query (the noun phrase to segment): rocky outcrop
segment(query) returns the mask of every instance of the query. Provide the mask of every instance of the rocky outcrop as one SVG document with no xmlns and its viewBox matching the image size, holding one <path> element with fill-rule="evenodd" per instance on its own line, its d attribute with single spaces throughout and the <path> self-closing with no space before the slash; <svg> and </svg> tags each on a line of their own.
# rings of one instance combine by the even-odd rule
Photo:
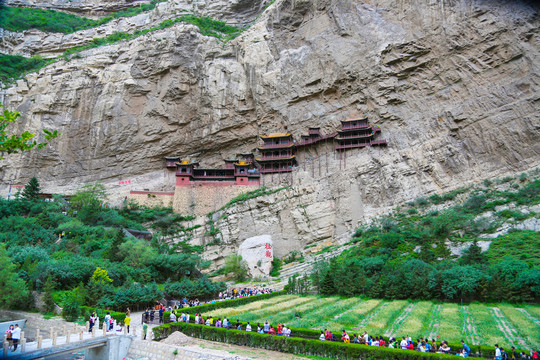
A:
<svg viewBox="0 0 540 360">
<path fill-rule="evenodd" d="M 90 17 L 93 16 L 97 16 L 138 6 L 150 2 L 150 0 L 5 0 L 5 4 L 9 6 L 24 7 L 32 7 L 46 9 L 58 10 Z"/>
<path fill-rule="evenodd" d="M 332 149 L 316 148 L 304 155 L 300 168 L 296 169 L 289 197 L 255 203 L 258 209 L 252 222 L 249 208 L 239 216 L 232 210 L 222 228 L 224 238 L 241 239 L 262 234 L 272 234 L 277 256 L 310 241 L 338 236 L 354 228 L 360 221 L 420 195 L 446 191 L 487 178 L 540 166 L 540 126 L 538 106 L 539 55 L 538 50 L 539 8 L 524 2 L 486 1 L 421 2 L 396 1 L 277 0 L 240 36 L 229 43 L 201 35 L 196 26 L 180 24 L 127 41 L 82 52 L 81 57 L 54 63 L 5 91 L 7 106 L 24 114 L 20 127 L 36 132 L 43 127 L 59 130 L 63 135 L 50 147 L 21 156 L 11 156 L 0 164 L 2 183 L 23 183 L 35 174 L 48 191 L 72 191 L 85 182 L 102 180 L 118 200 L 128 194 L 130 186 L 117 187 L 120 181 L 129 178 L 134 189 L 166 190 L 163 156 L 172 154 L 199 160 L 211 166 L 240 152 L 254 151 L 260 134 L 288 130 L 298 137 L 310 126 L 320 126 L 325 133 L 334 132 L 341 119 L 361 112 L 382 128 L 382 137 L 389 140 L 388 148 L 368 148 L 347 153 L 341 162 Z M 311 170 L 312 158 L 330 152 L 328 172 Z M 227 8 L 231 15 L 239 8 L 259 9 L 263 2 L 238 2 Z M 314 219 L 311 227 L 302 218 Z M 267 178 L 266 185 L 278 185 Z"/>
<path fill-rule="evenodd" d="M 98 27 L 83 30 L 68 34 L 56 33 L 47 33 L 34 29 L 21 32 L 1 31 L 0 36 L 0 53 L 30 57 L 36 55 L 46 58 L 53 58 L 58 56 L 68 49 L 89 44 L 93 39 L 106 37 L 117 32 L 125 32 L 132 33 L 136 30 L 142 30 L 156 27 L 165 20 L 171 20 L 183 15 L 205 16 L 222 21 L 234 26 L 241 27 L 249 26 L 255 18 L 262 10 L 267 0 L 247 2 L 241 0 L 231 1 L 192 1 L 185 0 L 157 3 L 155 9 L 135 16 L 119 18 L 114 19 L 107 23 Z M 83 4 L 91 9 L 100 8 L 89 2 Z M 104 2 L 103 5 L 112 4 L 121 5 L 117 2 Z M 81 2 L 77 3 L 67 3 L 74 6 L 82 6 Z"/>
</svg>

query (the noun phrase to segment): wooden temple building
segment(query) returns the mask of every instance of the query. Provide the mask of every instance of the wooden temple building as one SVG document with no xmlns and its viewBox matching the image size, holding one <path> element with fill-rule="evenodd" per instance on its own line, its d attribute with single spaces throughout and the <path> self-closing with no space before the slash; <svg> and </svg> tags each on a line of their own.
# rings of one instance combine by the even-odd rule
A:
<svg viewBox="0 0 540 360">
<path fill-rule="evenodd" d="M 296 151 L 308 146 L 314 145 L 331 139 L 335 145 L 335 150 L 340 152 L 350 149 L 371 146 L 386 146 L 388 141 L 376 138 L 381 132 L 380 127 L 370 125 L 367 117 L 356 117 L 341 121 L 341 127 L 338 131 L 331 134 L 322 134 L 319 127 L 309 127 L 307 135 L 301 135 L 300 141 L 294 141 L 292 133 L 273 134 L 261 136 L 263 143 L 258 149 L 261 156 L 256 158 L 252 153 L 246 153 L 238 154 L 236 159 L 225 159 L 225 168 L 200 168 L 198 162 L 183 161 L 178 157 L 165 157 L 167 169 L 176 169 L 176 186 L 190 185 L 195 183 L 218 184 L 259 185 L 261 174 L 286 173 L 291 172 L 296 164 Z"/>
<path fill-rule="evenodd" d="M 252 162 L 234 159 L 227 159 L 225 162 L 225 168 L 199 168 L 199 163 L 186 160 L 175 163 L 176 171 L 176 186 L 185 186 L 197 183 L 205 183 L 209 185 L 258 185 L 260 181 L 260 174 Z"/>
<path fill-rule="evenodd" d="M 292 172 L 292 168 L 296 163 L 295 155 L 296 147 L 291 133 L 286 133 L 284 134 L 274 134 L 260 137 L 264 143 L 261 147 L 258 148 L 261 155 L 261 157 L 255 159 L 260 166 L 260 172 L 264 174 L 267 173 L 275 173 Z"/>
<path fill-rule="evenodd" d="M 386 140 L 374 140 L 376 135 L 380 133 L 381 129 L 377 126 L 371 126 L 368 121 L 368 117 L 361 117 L 359 118 L 353 118 L 341 121 L 342 125 L 340 130 L 338 130 L 338 136 L 335 137 L 336 143 L 336 150 L 342 150 L 354 148 L 359 148 L 369 146 L 386 146 L 387 144 Z"/>
</svg>

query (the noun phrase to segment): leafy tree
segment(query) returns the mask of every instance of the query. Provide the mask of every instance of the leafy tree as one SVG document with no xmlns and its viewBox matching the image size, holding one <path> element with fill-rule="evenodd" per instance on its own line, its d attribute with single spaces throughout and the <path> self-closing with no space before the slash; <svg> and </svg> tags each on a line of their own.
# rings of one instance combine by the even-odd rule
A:
<svg viewBox="0 0 540 360">
<path fill-rule="evenodd" d="M 92 184 L 87 184 L 77 191 L 70 200 L 72 209 L 78 212 L 77 217 L 86 223 L 96 223 L 98 219 L 102 204 L 107 201 L 107 195 L 104 184 L 99 183 Z"/>
<path fill-rule="evenodd" d="M 77 321 L 81 314 L 81 307 L 84 305 L 85 293 L 84 285 L 81 283 L 79 286 L 65 294 L 62 312 L 62 317 L 69 321 Z"/>
<path fill-rule="evenodd" d="M 24 188 L 22 195 L 24 199 L 31 200 L 37 200 L 41 191 L 41 189 L 38 181 L 36 177 L 32 177 L 28 183 Z"/>
<path fill-rule="evenodd" d="M 473 297 L 477 290 L 481 280 L 484 276 L 483 271 L 471 266 L 456 266 L 443 272 L 442 281 L 442 292 L 446 298 L 456 300 L 462 298 L 468 299 Z"/>
<path fill-rule="evenodd" d="M 108 275 L 108 271 L 97 267 L 94 272 L 88 283 L 87 294 L 87 298 L 90 305 L 95 305 L 109 289 L 112 282 L 112 280 Z"/>
<path fill-rule="evenodd" d="M 16 275 L 15 266 L 8 257 L 5 244 L 0 243 L 0 308 L 10 308 L 21 303 L 22 298 L 25 298 L 28 294 L 25 282 Z"/>
<path fill-rule="evenodd" d="M 248 268 L 247 263 L 243 260 L 241 255 L 233 255 L 226 257 L 224 271 L 227 274 L 232 273 L 234 281 L 240 282 L 245 281 L 248 277 Z"/>
<path fill-rule="evenodd" d="M 51 275 L 49 275 L 45 284 L 43 288 L 44 291 L 43 300 L 45 307 L 45 311 L 48 312 L 53 312 L 55 309 L 55 303 L 53 298 L 54 284 L 53 280 Z"/>
<path fill-rule="evenodd" d="M 27 151 L 37 146 L 40 149 L 44 148 L 48 143 L 44 142 L 39 143 L 34 139 L 36 134 L 31 134 L 30 132 L 26 131 L 19 135 L 15 134 L 8 134 L 7 127 L 16 122 L 20 114 L 16 111 L 10 111 L 6 109 L 0 117 L 0 159 L 3 159 L 4 152 L 10 154 Z M 51 131 L 44 129 L 45 138 L 48 142 L 60 135 L 57 130 Z M 4 107 L 1 103 L 0 107 Z"/>
</svg>

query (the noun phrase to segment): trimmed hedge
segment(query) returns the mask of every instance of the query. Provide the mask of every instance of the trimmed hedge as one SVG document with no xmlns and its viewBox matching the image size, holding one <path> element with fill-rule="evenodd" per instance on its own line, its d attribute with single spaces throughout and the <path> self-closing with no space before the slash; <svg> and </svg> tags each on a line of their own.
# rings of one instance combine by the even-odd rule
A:
<svg viewBox="0 0 540 360">
<path fill-rule="evenodd" d="M 271 293 L 240 298 L 239 299 L 225 300 L 209 304 L 205 304 L 186 308 L 178 309 L 176 313 L 188 313 L 193 315 L 197 313 L 207 313 L 220 308 L 231 307 L 238 306 L 257 301 L 277 296 L 286 295 L 286 291 L 277 291 Z M 166 311 L 163 316 L 165 321 L 168 323 L 171 311 Z"/>
<path fill-rule="evenodd" d="M 166 337 L 175 331 L 180 331 L 189 336 L 219 342 L 265 349 L 302 355 L 307 355 L 329 357 L 343 360 L 356 359 L 387 359 L 420 360 L 448 359 L 456 356 L 433 353 L 426 353 L 396 349 L 390 349 L 382 347 L 375 347 L 364 345 L 307 339 L 263 334 L 212 327 L 179 322 L 166 324 L 153 328 L 154 339 L 158 340 Z M 468 358 L 472 360 L 476 358 L 472 357 Z"/>
<path fill-rule="evenodd" d="M 107 312 L 109 312 L 112 318 L 116 320 L 118 324 L 119 322 L 124 323 L 125 317 L 126 317 L 126 313 L 121 312 L 117 312 L 109 310 L 94 308 L 86 306 L 82 306 L 81 308 L 81 312 L 82 316 L 86 322 L 90 317 L 93 312 L 95 312 L 96 313 L 100 320 L 100 326 L 102 325 L 104 317 L 106 316 Z"/>
<path fill-rule="evenodd" d="M 315 340 L 319 342 L 320 330 L 309 329 L 305 328 L 298 328 L 290 327 L 293 337 L 309 340 Z M 492 346 L 472 345 L 467 343 L 471 349 L 471 354 L 483 358 L 494 358 L 495 354 L 495 348 Z M 449 343 L 449 347 L 452 349 L 452 353 L 456 353 L 462 349 L 462 343 Z M 332 331 L 338 338 L 338 342 L 342 343 L 341 336 L 341 330 L 337 331 Z M 226 316 L 233 325 L 235 329 L 236 321 L 236 317 L 228 317 Z M 164 314 L 164 322 L 170 324 L 169 318 L 171 312 L 168 310 L 166 319 Z M 254 333 L 256 332 L 257 322 L 250 322 Z M 242 328 L 245 329 L 248 322 L 244 321 L 238 321 L 242 324 Z M 207 316 L 212 316 L 212 314 L 202 314 L 206 321 Z M 190 316 L 190 323 L 194 323 L 194 316 Z M 397 342 L 397 346 L 399 346 L 400 337 L 396 337 Z M 516 349 L 518 353 L 522 351 L 527 354 L 528 351 Z M 181 314 L 183 309 L 179 309 L 176 313 Z M 388 344 L 388 338 L 390 337 L 383 337 Z M 352 342 L 352 333 L 348 332 L 350 337 Z M 416 350 L 417 343 L 413 341 L 414 346 Z M 438 346 L 442 340 L 437 340 Z M 277 323 L 273 323 L 274 327 L 278 324 Z M 261 323 L 259 324 L 262 326 L 265 324 Z M 361 332 L 356 334 L 361 335 Z"/>
</svg>

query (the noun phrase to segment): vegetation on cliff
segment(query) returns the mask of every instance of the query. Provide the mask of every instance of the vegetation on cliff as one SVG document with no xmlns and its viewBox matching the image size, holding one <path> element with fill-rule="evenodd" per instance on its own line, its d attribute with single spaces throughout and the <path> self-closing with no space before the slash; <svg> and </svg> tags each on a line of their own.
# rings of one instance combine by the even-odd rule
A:
<svg viewBox="0 0 540 360">
<path fill-rule="evenodd" d="M 31 29 L 37 29 L 45 32 L 62 33 L 66 34 L 102 25 L 107 23 L 116 18 L 136 16 L 141 13 L 153 10 L 157 4 L 167 0 L 153 0 L 148 4 L 141 4 L 140 6 L 117 12 L 111 14 L 98 20 L 95 20 L 74 15 L 59 11 L 34 8 L 25 8 L 0 5 L 0 28 L 11 31 L 18 32 Z"/>
<path fill-rule="evenodd" d="M 540 180 L 530 180 L 524 175 L 505 191 L 493 190 L 488 187 L 475 191 L 460 204 L 444 207 L 444 202 L 454 198 L 460 192 L 418 200 L 409 204 L 407 209 L 400 209 L 370 225 L 357 230 L 352 241 L 355 245 L 327 263 L 321 264 L 310 278 L 321 294 L 364 295 L 376 298 L 397 299 L 416 299 L 465 300 L 529 302 L 540 300 L 540 266 L 537 255 L 540 244 L 540 234 L 536 231 L 511 229 L 509 233 L 493 239 L 487 253 L 483 253 L 477 242 L 492 239 L 478 238 L 481 233 L 493 233 L 502 223 L 518 219 L 522 221 L 531 218 L 538 218 L 539 214 L 524 208 L 540 204 Z M 466 247 L 461 257 L 452 254 L 450 247 Z M 429 202 L 443 207 L 439 210 L 427 209 Z M 490 211 L 490 218 L 483 215 Z"/>
<path fill-rule="evenodd" d="M 188 247 L 176 250 L 162 240 L 162 229 L 178 227 L 186 218 L 172 212 L 171 208 L 149 208 L 126 205 L 118 210 L 106 206 L 106 195 L 101 184 L 85 186 L 67 203 L 62 196 L 56 196 L 52 202 L 18 196 L 11 200 L 0 199 L 0 243 L 5 244 L 9 258 L 0 254 L 1 267 L 10 273 L 10 281 L 18 290 L 17 295 L 24 296 L 30 290 L 43 290 L 48 278 L 54 284 L 55 298 L 60 304 L 75 299 L 75 295 L 84 299 L 81 305 L 120 308 L 127 306 L 135 307 L 149 304 L 165 295 L 159 289 L 166 283 L 171 289 L 176 281 L 184 291 L 184 296 L 204 298 L 211 297 L 224 288 L 222 283 L 213 283 L 199 273 L 201 258 Z M 124 232 L 124 228 L 140 230 L 153 229 L 154 235 L 151 241 L 129 236 Z M 0 306 L 15 305 L 7 301 Z M 25 301 L 18 306 L 33 303 Z M 107 278 L 112 281 L 100 281 Z"/>
</svg>

